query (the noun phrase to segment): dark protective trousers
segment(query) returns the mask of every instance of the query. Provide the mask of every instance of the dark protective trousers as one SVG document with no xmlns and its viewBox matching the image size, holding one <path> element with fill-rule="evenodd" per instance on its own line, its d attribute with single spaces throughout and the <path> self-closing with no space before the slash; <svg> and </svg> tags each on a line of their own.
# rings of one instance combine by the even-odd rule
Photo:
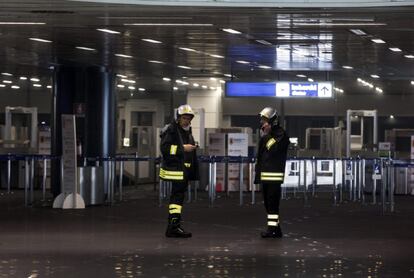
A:
<svg viewBox="0 0 414 278">
<path fill-rule="evenodd" d="M 282 182 L 273 183 L 269 183 L 263 182 L 262 185 L 264 204 L 267 214 L 279 214 L 279 207 L 281 196 L 281 186 Z"/>
<path fill-rule="evenodd" d="M 170 200 L 169 204 L 173 204 L 182 205 L 184 201 L 186 190 L 187 192 L 188 185 L 188 181 L 185 180 L 183 181 L 172 182 L 172 186 Z"/>
</svg>

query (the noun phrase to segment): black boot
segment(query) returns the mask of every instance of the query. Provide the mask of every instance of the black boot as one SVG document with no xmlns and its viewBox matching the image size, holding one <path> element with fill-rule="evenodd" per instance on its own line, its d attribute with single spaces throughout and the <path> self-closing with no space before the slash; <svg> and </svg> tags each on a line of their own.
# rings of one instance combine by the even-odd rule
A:
<svg viewBox="0 0 414 278">
<path fill-rule="evenodd" d="M 170 216 L 169 219 L 168 226 L 165 235 L 167 236 L 165 237 L 184 238 L 188 238 L 192 236 L 193 235 L 189 232 L 184 231 L 180 224 L 180 217 L 174 216 Z"/>
<path fill-rule="evenodd" d="M 282 233 L 281 229 L 280 224 L 277 226 L 268 226 L 268 227 L 267 231 L 262 232 L 261 235 L 262 238 L 282 238 Z"/>
</svg>

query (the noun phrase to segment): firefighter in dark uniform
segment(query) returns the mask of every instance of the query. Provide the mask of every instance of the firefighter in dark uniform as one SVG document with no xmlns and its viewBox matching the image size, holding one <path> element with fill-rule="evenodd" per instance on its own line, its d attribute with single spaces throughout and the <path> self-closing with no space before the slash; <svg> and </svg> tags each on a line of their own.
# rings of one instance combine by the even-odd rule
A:
<svg viewBox="0 0 414 278">
<path fill-rule="evenodd" d="M 259 114 L 261 118 L 260 123 L 261 126 L 260 131 L 261 136 L 258 148 L 255 172 L 255 183 L 262 185 L 264 204 L 267 214 L 267 230 L 261 233 L 262 238 L 278 238 L 282 237 L 279 214 L 279 206 L 281 195 L 281 185 L 283 182 L 288 146 L 290 142 L 288 136 L 283 128 L 279 124 L 277 110 L 270 107 L 265 107 Z"/>
<path fill-rule="evenodd" d="M 182 105 L 178 107 L 175 120 L 164 128 L 161 133 L 161 143 L 160 145 L 162 157 L 162 162 L 159 175 L 162 180 L 172 182 L 172 188 L 169 205 L 169 209 L 168 226 L 166 232 L 166 237 L 189 238 L 192 234 L 184 230 L 181 226 L 181 215 L 184 198 L 188 185 L 188 181 L 193 180 L 198 180 L 199 176 L 198 171 L 198 163 L 196 153 L 196 145 L 191 130 L 191 121 L 194 117 L 194 113 L 192 109 L 189 105 Z"/>
</svg>

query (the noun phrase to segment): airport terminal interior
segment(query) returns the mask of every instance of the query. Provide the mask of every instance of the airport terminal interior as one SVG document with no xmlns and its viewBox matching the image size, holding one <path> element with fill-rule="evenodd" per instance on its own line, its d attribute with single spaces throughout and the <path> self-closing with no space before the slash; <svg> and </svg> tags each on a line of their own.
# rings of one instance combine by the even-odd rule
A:
<svg viewBox="0 0 414 278">
<path fill-rule="evenodd" d="M 414 277 L 414 1 L 398 0 L 293 1 L 261 0 L 187 0 L 171 1 L 151 0 L 0 0 L 0 277 L 358 277 Z M 172 184 L 159 178 L 162 163 L 160 135 L 168 124 L 177 120 L 178 106 L 190 105 L 194 114 L 191 123 L 199 166 L 199 180 L 190 181 L 183 205 L 182 226 L 193 233 L 191 238 L 168 238 L 166 232 Z M 267 221 L 261 184 L 255 181 L 256 161 L 261 134 L 260 111 L 267 106 L 276 109 L 278 122 L 286 131 L 290 142 L 281 187 L 280 222 L 283 238 L 260 238 Z"/>
</svg>

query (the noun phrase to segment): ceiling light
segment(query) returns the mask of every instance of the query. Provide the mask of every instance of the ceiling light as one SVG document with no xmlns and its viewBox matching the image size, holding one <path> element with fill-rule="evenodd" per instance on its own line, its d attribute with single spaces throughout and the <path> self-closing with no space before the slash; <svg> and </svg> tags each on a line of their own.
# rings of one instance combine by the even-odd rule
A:
<svg viewBox="0 0 414 278">
<path fill-rule="evenodd" d="M 369 76 L 373 77 L 371 78 L 376 78 L 377 79 L 381 77 L 378 75 L 373 74 Z"/>
<path fill-rule="evenodd" d="M 342 68 L 347 69 L 354 69 L 352 68 L 354 67 L 345 65 L 343 66 L 342 67 Z"/>
<path fill-rule="evenodd" d="M 47 88 L 50 89 L 53 87 L 51 85 L 47 85 Z"/>
<path fill-rule="evenodd" d="M 0 22 L 0 25 L 44 25 L 47 23 L 41 22 Z"/>
<path fill-rule="evenodd" d="M 394 119 L 394 115 L 390 115 L 390 117 L 389 115 L 390 119 Z"/>
<path fill-rule="evenodd" d="M 202 85 L 203 90 L 204 89 L 207 89 L 209 87 L 205 85 Z"/>
<path fill-rule="evenodd" d="M 216 90 L 216 87 L 209 87 L 210 90 Z"/>
<path fill-rule="evenodd" d="M 311 78 L 308 78 L 309 83 L 310 82 L 314 82 L 315 81 Z"/>
<path fill-rule="evenodd" d="M 365 32 L 360 29 L 350 29 L 351 32 L 357 35 L 363 36 L 361 35 L 367 35 Z"/>
<path fill-rule="evenodd" d="M 189 85 L 189 83 L 185 81 L 181 83 L 183 84 L 181 85 Z"/>
<path fill-rule="evenodd" d="M 213 26 L 213 24 L 209 24 L 191 23 L 124 23 L 125 26 Z"/>
<path fill-rule="evenodd" d="M 130 96 L 133 97 L 135 95 L 132 93 L 130 93 Z"/>
<path fill-rule="evenodd" d="M 38 38 L 29 38 L 29 40 L 35 41 L 48 43 L 52 43 L 52 41 Z"/>
<path fill-rule="evenodd" d="M 219 80 L 220 83 L 224 84 L 226 82 L 223 80 Z"/>
<path fill-rule="evenodd" d="M 3 80 L 2 82 L 7 84 L 11 84 L 13 82 L 9 80 Z"/>
<path fill-rule="evenodd" d="M 148 62 L 153 63 L 160 64 L 164 64 L 164 62 L 155 60 L 148 60 Z"/>
<path fill-rule="evenodd" d="M 316 23 L 306 22 L 305 22 L 293 22 L 293 26 L 383 26 L 387 24 L 383 23 L 376 23 L 362 22 L 344 23 L 323 22 Z"/>
<path fill-rule="evenodd" d="M 4 72 L 0 74 L 3 74 L 1 75 L 8 76 L 14 76 L 12 74 L 5 72 Z"/>
<path fill-rule="evenodd" d="M 40 84 L 33 84 L 33 87 L 42 87 L 42 85 Z"/>
<path fill-rule="evenodd" d="M 231 79 L 232 75 L 230 74 L 224 74 L 225 77 L 230 77 Z"/>
<path fill-rule="evenodd" d="M 297 74 L 296 76 L 302 78 L 306 78 L 306 75 L 301 74 Z"/>
<path fill-rule="evenodd" d="M 126 58 L 132 58 L 134 57 L 130 55 L 120 54 L 116 54 L 114 55 L 119 57 Z"/>
<path fill-rule="evenodd" d="M 135 80 L 123 79 L 120 80 L 123 82 L 125 82 L 134 84 L 137 82 Z"/>
<path fill-rule="evenodd" d="M 226 58 L 224 56 L 213 54 L 207 54 L 210 56 L 216 58 L 222 58 L 220 59 Z"/>
<path fill-rule="evenodd" d="M 128 77 L 125 75 L 120 74 L 116 74 L 117 77 L 124 78 L 124 79 Z"/>
<path fill-rule="evenodd" d="M 75 48 L 77 49 L 89 51 L 96 51 L 96 49 L 85 47 L 76 46 Z"/>
<path fill-rule="evenodd" d="M 6 85 L 2 84 L 0 84 L 1 89 L 2 88 L 6 87 Z"/>
<path fill-rule="evenodd" d="M 376 87 L 375 90 L 379 93 L 383 93 L 383 90 L 380 88 Z"/>
<path fill-rule="evenodd" d="M 175 91 L 178 90 L 178 87 L 173 87 L 174 92 Z"/>
<path fill-rule="evenodd" d="M 218 80 L 216 78 L 212 77 L 210 77 L 210 80 L 214 80 L 212 81 Z"/>
<path fill-rule="evenodd" d="M 19 89 L 21 87 L 14 85 L 10 87 L 13 89 Z"/>
<path fill-rule="evenodd" d="M 125 88 L 125 85 L 121 84 L 117 84 L 117 87 L 121 88 Z"/>
<path fill-rule="evenodd" d="M 160 44 L 163 42 L 155 40 L 151 39 L 142 39 L 142 40 L 150 43 Z"/>
<path fill-rule="evenodd" d="M 380 39 L 371 39 L 371 41 L 373 41 L 375 43 L 382 44 L 386 43 L 384 40 Z"/>
<path fill-rule="evenodd" d="M 178 48 L 185 51 L 194 52 L 198 52 L 195 50 L 190 48 L 180 47 Z"/>
<path fill-rule="evenodd" d="M 414 55 L 404 55 L 404 57 L 411 59 L 413 59 L 414 57 Z"/>
<path fill-rule="evenodd" d="M 259 65 L 258 67 L 262 69 L 271 69 L 272 67 L 264 65 Z"/>
<path fill-rule="evenodd" d="M 191 69 L 191 67 L 180 65 L 176 66 L 179 68 L 186 69 Z"/>
<path fill-rule="evenodd" d="M 195 87 L 199 87 L 200 85 L 197 83 L 193 83 L 194 88 Z"/>
<path fill-rule="evenodd" d="M 146 89 L 144 88 L 138 88 L 139 91 L 146 91 Z"/>
<path fill-rule="evenodd" d="M 30 78 L 30 81 L 37 82 L 39 82 L 41 80 L 37 78 Z"/>
<path fill-rule="evenodd" d="M 171 79 L 166 77 L 164 77 L 163 80 L 167 82 L 171 81 Z"/>
<path fill-rule="evenodd" d="M 227 28 L 223 29 L 222 30 L 222 31 L 227 32 L 233 34 L 240 34 L 242 33 L 238 31 L 233 29 Z"/>
<path fill-rule="evenodd" d="M 114 34 L 120 34 L 120 32 L 108 29 L 96 29 L 96 30 L 107 33 Z"/>
<path fill-rule="evenodd" d="M 135 90 L 135 87 L 133 86 L 128 86 L 128 89 L 133 90 Z"/>
<path fill-rule="evenodd" d="M 411 85 L 414 85 L 414 81 L 411 81 Z"/>
<path fill-rule="evenodd" d="M 240 60 L 235 61 L 238 63 L 245 64 L 249 64 L 249 62 L 248 61 Z"/>
<path fill-rule="evenodd" d="M 27 80 L 27 77 L 22 76 L 21 75 L 20 80 Z"/>
<path fill-rule="evenodd" d="M 399 48 L 388 48 L 392 51 L 396 52 L 400 52 L 403 51 Z"/>
<path fill-rule="evenodd" d="M 264 45 L 271 45 L 273 44 L 265 40 L 256 40 L 256 42 L 257 42 Z"/>
</svg>

